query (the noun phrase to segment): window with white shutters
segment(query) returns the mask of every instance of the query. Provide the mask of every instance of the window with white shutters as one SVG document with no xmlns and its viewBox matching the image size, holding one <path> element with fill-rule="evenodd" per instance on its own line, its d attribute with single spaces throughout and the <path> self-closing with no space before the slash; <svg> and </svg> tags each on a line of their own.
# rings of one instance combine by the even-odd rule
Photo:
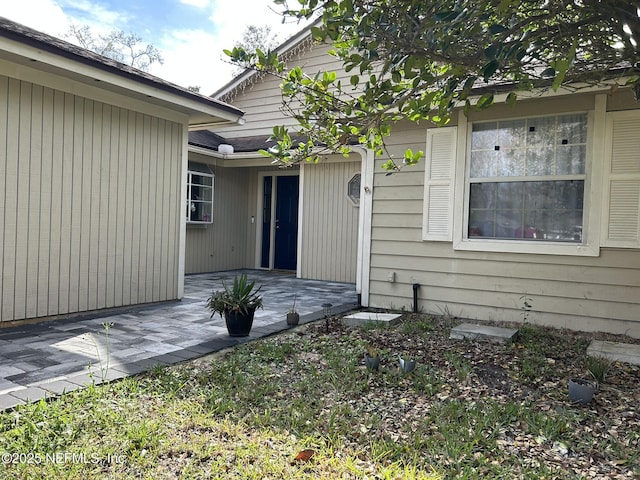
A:
<svg viewBox="0 0 640 480">
<path fill-rule="evenodd" d="M 455 168 L 457 127 L 444 127 L 442 128 L 428 130 L 425 164 L 423 223 L 423 240 L 434 241 L 452 241 L 453 211 L 453 195 L 455 180 Z"/>
<path fill-rule="evenodd" d="M 603 202 L 603 224 L 604 231 L 602 237 L 603 246 L 630 248 L 640 248 L 640 112 L 636 111 L 609 113 L 607 121 L 607 155 L 604 172 L 605 180 Z"/>
</svg>

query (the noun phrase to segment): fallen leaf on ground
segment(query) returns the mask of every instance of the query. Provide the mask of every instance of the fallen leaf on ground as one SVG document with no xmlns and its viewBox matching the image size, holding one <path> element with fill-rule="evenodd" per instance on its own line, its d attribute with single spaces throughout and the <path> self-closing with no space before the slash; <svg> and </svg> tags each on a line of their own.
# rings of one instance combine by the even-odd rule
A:
<svg viewBox="0 0 640 480">
<path fill-rule="evenodd" d="M 299 452 L 294 459 L 292 463 L 293 464 L 301 462 L 308 462 L 310 459 L 315 453 L 316 452 L 312 449 L 306 449 Z"/>
</svg>

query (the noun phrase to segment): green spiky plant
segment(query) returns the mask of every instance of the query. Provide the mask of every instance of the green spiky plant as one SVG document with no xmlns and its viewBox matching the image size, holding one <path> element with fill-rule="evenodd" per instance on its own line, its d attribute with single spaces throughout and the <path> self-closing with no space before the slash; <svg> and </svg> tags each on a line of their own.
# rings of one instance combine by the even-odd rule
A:
<svg viewBox="0 0 640 480">
<path fill-rule="evenodd" d="M 246 314 L 250 311 L 262 307 L 262 297 L 258 294 L 262 287 L 260 284 L 256 289 L 255 280 L 249 281 L 246 274 L 242 274 L 241 276 L 235 277 L 231 288 L 223 282 L 223 290 L 214 291 L 207 301 L 207 306 L 211 311 L 211 317 L 218 313 L 223 316 L 224 312 L 241 312 Z"/>
</svg>

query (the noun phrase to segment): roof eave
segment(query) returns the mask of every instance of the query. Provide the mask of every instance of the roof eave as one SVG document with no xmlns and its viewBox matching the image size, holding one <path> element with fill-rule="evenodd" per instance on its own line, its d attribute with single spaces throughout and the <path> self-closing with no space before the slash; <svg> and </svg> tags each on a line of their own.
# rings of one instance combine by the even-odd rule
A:
<svg viewBox="0 0 640 480">
<path fill-rule="evenodd" d="M 285 54 L 307 39 L 311 34 L 311 28 L 321 22 L 320 17 L 290 37 L 277 47 L 274 51 L 280 56 Z M 211 94 L 211 98 L 219 98 L 223 97 L 239 87 L 254 76 L 262 72 L 246 68 L 229 82 Z"/>
<path fill-rule="evenodd" d="M 221 123 L 238 122 L 244 114 L 242 110 L 215 99 L 195 93 L 154 76 L 111 60 L 10 21 L 0 17 L 0 49 L 16 58 L 24 58 L 24 64 L 32 66 L 34 62 L 44 65 L 51 71 L 63 76 L 76 79 L 84 79 L 85 83 L 101 82 L 101 86 L 123 93 L 133 94 L 152 103 L 157 103 L 188 115 L 190 125 L 217 125 Z"/>
</svg>

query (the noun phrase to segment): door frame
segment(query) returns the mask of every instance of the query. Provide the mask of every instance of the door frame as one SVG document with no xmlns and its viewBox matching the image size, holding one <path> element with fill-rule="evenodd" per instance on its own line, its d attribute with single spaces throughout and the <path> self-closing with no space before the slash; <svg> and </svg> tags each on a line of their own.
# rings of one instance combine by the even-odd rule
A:
<svg viewBox="0 0 640 480">
<path fill-rule="evenodd" d="M 258 172 L 258 184 L 256 216 L 256 234 L 255 257 L 255 268 L 263 270 L 273 270 L 275 257 L 275 217 L 277 198 L 277 183 L 274 179 L 272 183 L 271 220 L 269 228 L 270 241 L 269 248 L 269 267 L 263 267 L 261 265 L 263 234 L 261 226 L 263 221 L 264 178 L 268 176 L 276 177 L 281 176 L 298 176 L 299 187 L 298 200 L 298 230 L 296 243 L 298 254 L 296 262 L 296 276 L 300 277 L 300 255 L 302 215 L 302 169 L 282 171 L 264 171 Z"/>
</svg>

